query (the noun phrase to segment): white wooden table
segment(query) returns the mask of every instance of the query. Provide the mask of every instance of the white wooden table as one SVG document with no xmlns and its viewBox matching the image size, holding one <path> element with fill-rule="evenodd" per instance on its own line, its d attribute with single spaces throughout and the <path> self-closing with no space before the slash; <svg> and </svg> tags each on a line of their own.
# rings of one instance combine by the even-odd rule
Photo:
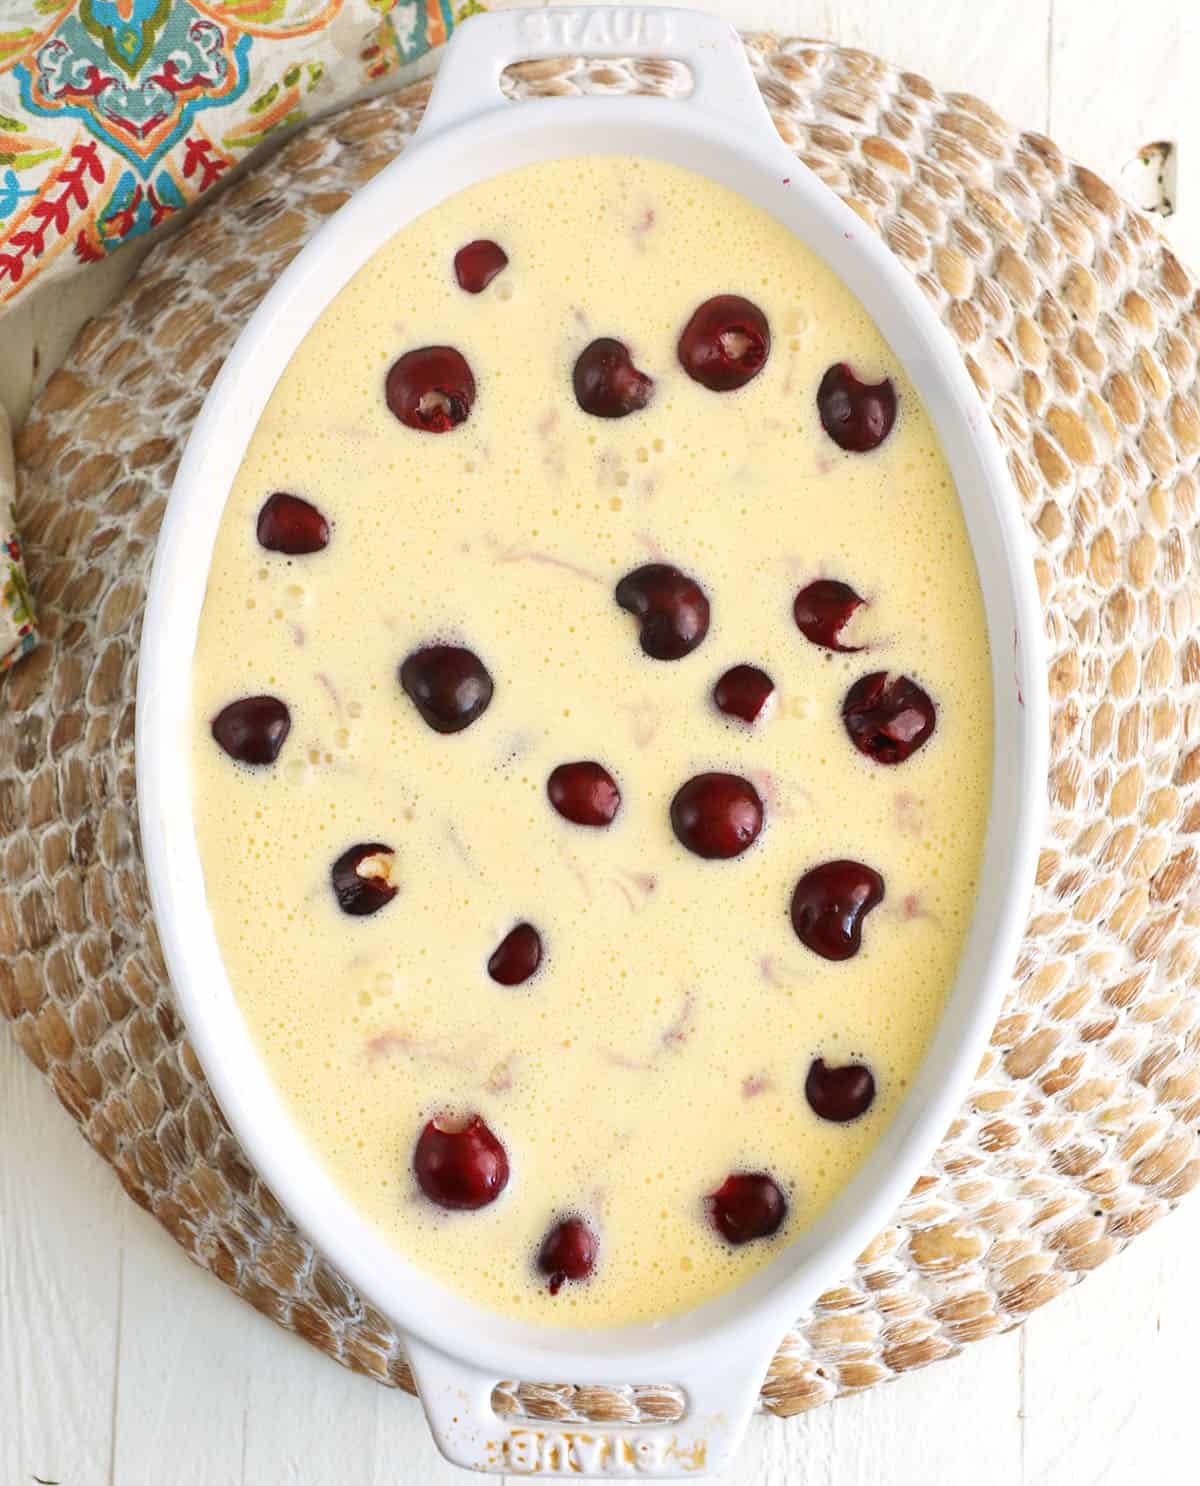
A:
<svg viewBox="0 0 1200 1486">
<path fill-rule="evenodd" d="M 64 1486 L 436 1486 L 469 1479 L 436 1457 L 415 1401 L 344 1372 L 254 1312 L 193 1266 L 148 1216 L 132 1205 L 7 1035 L 0 1029 L 0 1486 L 54 1481 Z M 1031 1319 L 1022 1331 L 971 1347 L 960 1357 L 798 1420 L 755 1420 L 741 1460 L 723 1479 L 741 1486 L 1110 1486 L 1200 1478 L 1192 1446 L 1194 1339 L 1200 1330 L 1200 1202 L 1194 1199 L 1097 1274 Z M 1200 71 L 1200 26 L 1190 0 L 839 0 L 708 0 L 740 24 L 834 39 L 876 51 L 946 87 L 976 92 L 1017 123 L 1046 131 L 1068 151 L 1115 181 L 1144 144 L 1173 140 L 1185 169 L 1200 156 L 1200 112 L 1190 100 Z M 0 323 L 0 398 L 19 421 L 38 382 L 54 368 L 79 323 L 119 288 L 135 261 L 121 255 Z M 1168 230 L 1184 259 L 1200 265 L 1200 179 L 1184 182 Z"/>
</svg>

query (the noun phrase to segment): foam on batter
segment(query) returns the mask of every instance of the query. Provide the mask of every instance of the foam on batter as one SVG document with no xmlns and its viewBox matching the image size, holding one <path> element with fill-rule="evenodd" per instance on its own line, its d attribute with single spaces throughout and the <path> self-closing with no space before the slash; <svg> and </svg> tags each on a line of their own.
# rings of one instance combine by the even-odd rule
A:
<svg viewBox="0 0 1200 1486">
<path fill-rule="evenodd" d="M 846 1182 L 894 1115 L 937 1023 L 971 915 L 988 809 L 992 728 L 988 647 L 980 589 L 950 472 L 912 387 L 863 309 L 829 268 L 762 210 L 696 174 L 646 159 L 595 157 L 529 166 L 463 192 L 397 234 L 330 305 L 285 372 L 255 434 L 223 514 L 195 656 L 195 808 L 210 909 L 240 1007 L 302 1131 L 343 1190 L 389 1239 L 438 1280 L 502 1313 L 572 1324 L 621 1324 L 687 1309 L 745 1278 L 804 1229 Z M 445 1214 L 419 1197 L 409 1164 L 421 1123 L 444 1108 L 478 1110 L 506 1145 L 513 1173 L 503 1198 L 479 1213 Z M 844 855 L 874 865 L 888 885 L 855 960 L 829 964 L 798 943 L 787 914 L 793 884 L 810 865 Z M 742 391 L 719 396 L 688 380 L 674 357 L 678 332 L 701 300 L 727 291 L 753 298 L 770 320 L 774 344 L 767 368 Z M 712 602 L 711 632 L 696 652 L 675 664 L 647 659 L 611 591 L 623 572 L 660 556 L 699 578 Z M 880 768 L 854 751 L 838 718 L 843 692 L 865 670 L 906 671 L 938 704 L 935 737 L 903 766 Z M 749 776 L 766 802 L 766 828 L 743 858 L 711 863 L 688 854 L 671 835 L 667 805 L 687 777 L 711 768 Z M 384 406 L 383 376 L 400 352 L 432 343 L 459 347 L 480 389 L 470 421 L 443 437 L 406 430 Z M 423 723 L 395 678 L 406 653 L 437 638 L 470 645 L 496 679 L 491 709 L 463 734 L 440 737 Z M 868 457 L 841 453 L 819 427 L 814 392 L 827 365 L 844 359 L 866 379 L 894 378 L 901 411 L 891 438 Z M 650 408 L 618 421 L 586 417 L 571 395 L 571 366 L 584 344 L 601 334 L 621 338 L 658 385 Z M 770 1170 L 789 1192 L 790 1218 L 776 1239 L 730 1249 L 706 1227 L 700 1200 L 732 1169 Z M 215 748 L 208 723 L 228 700 L 262 690 L 289 702 L 293 730 L 273 768 L 244 770 Z M 370 919 L 341 914 L 328 887 L 331 861 L 355 841 L 386 841 L 398 852 L 400 895 Z M 598 758 L 620 782 L 624 808 L 606 832 L 570 827 L 546 803 L 545 778 L 559 761 Z M 795 591 L 816 576 L 840 577 L 869 599 L 844 637 L 871 646 L 865 655 L 834 656 L 805 642 L 790 615 Z M 815 1056 L 868 1061 L 880 1087 L 870 1114 L 848 1127 L 820 1122 L 804 1102 L 804 1074 Z M 551 1219 L 571 1209 L 589 1214 L 601 1237 L 596 1274 L 551 1298 L 531 1259 Z M 291 561 L 258 548 L 254 517 L 273 490 L 305 496 L 334 522 L 328 550 Z M 708 700 L 716 677 L 742 660 L 766 668 L 779 689 L 773 714 L 753 731 L 722 719 Z M 547 958 L 527 986 L 506 990 L 487 979 L 486 957 L 520 918 L 541 928 Z M 457 288 L 451 262 L 459 245 L 484 236 L 504 246 L 510 266 L 478 297 Z"/>
</svg>

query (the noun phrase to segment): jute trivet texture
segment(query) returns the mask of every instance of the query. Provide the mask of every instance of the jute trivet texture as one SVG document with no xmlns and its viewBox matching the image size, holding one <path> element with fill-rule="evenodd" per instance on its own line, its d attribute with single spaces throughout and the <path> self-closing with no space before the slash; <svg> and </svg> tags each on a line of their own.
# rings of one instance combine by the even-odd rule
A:
<svg viewBox="0 0 1200 1486">
<path fill-rule="evenodd" d="M 1162 1216 L 1200 1177 L 1200 995 L 1197 991 L 1200 643 L 1196 537 L 1200 322 L 1193 283 L 1147 220 L 1038 134 L 1015 134 L 984 104 L 897 72 L 868 55 L 804 41 L 751 37 L 747 46 L 781 136 L 882 234 L 948 324 L 997 427 L 1033 534 L 1049 639 L 1053 713 L 1052 814 L 1023 952 L 1005 1008 L 964 1110 L 893 1222 L 787 1337 L 763 1388 L 766 1407 L 786 1415 L 922 1365 L 1017 1323 Z M 87 327 L 19 435 L 20 517 L 43 610 L 45 642 L 0 689 L 0 1000 L 19 1042 L 129 1190 L 196 1259 L 253 1304 L 341 1361 L 388 1383 L 412 1386 L 394 1332 L 298 1235 L 230 1136 L 181 1030 L 150 920 L 134 822 L 133 702 L 138 630 L 154 540 L 181 449 L 206 390 L 249 312 L 320 223 L 406 144 L 427 94 L 421 88 L 355 108 L 310 130 L 153 251 L 124 300 Z M 547 1418 L 664 1419 L 679 1410 L 673 1389 L 634 1378 L 626 1389 L 506 1384 L 499 1405 Z M 523 68 L 516 94 L 679 92 L 673 65 L 555 62 Z"/>
</svg>

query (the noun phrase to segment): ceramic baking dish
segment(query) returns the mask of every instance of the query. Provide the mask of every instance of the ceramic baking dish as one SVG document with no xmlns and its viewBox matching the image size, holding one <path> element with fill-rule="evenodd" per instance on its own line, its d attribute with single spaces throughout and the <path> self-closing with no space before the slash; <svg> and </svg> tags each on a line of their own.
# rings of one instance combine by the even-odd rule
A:
<svg viewBox="0 0 1200 1486">
<path fill-rule="evenodd" d="M 735 31 L 711 16 L 667 9 L 598 8 L 513 11 L 472 18 L 454 35 L 422 125 L 407 152 L 344 206 L 283 275 L 238 339 L 196 422 L 164 519 L 145 618 L 138 693 L 137 766 L 142 839 L 159 935 L 190 1036 L 230 1124 L 271 1188 L 324 1254 L 402 1332 L 427 1415 L 441 1450 L 459 1465 L 514 1474 L 697 1476 L 721 1469 L 738 1443 L 773 1351 L 787 1327 L 828 1286 L 844 1278 L 861 1248 L 889 1218 L 956 1113 L 995 1019 L 1017 949 L 1032 880 L 1043 812 L 1047 715 L 1040 612 L 1022 521 L 991 426 L 954 346 L 913 282 L 873 233 L 782 146 L 769 120 Z M 226 498 L 261 413 L 292 354 L 323 309 L 381 245 L 410 220 L 473 183 L 526 163 L 600 152 L 648 156 L 702 172 L 768 210 L 829 262 L 867 308 L 912 379 L 933 420 L 960 492 L 984 595 L 992 655 L 995 727 L 992 806 L 978 905 L 955 987 L 913 1091 L 856 1178 L 811 1228 L 735 1292 L 657 1324 L 602 1331 L 548 1328 L 492 1315 L 443 1288 L 392 1249 L 349 1205 L 307 1149 L 259 1059 L 231 990 L 208 913 L 192 818 L 190 763 L 191 666 L 211 555 Z M 671 1426 L 551 1427 L 498 1418 L 490 1407 L 493 1385 L 503 1378 L 599 1384 L 676 1383 L 687 1396 L 686 1414 Z M 572 54 L 671 57 L 688 64 L 695 84 L 686 100 L 621 96 L 506 102 L 498 88 L 504 67 L 520 59 Z"/>
</svg>

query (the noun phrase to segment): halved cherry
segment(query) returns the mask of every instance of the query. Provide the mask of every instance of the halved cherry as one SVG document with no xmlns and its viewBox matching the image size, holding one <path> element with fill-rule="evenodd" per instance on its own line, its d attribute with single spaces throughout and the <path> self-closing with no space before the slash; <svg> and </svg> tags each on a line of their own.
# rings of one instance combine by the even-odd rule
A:
<svg viewBox="0 0 1200 1486">
<path fill-rule="evenodd" d="M 811 1063 L 805 1083 L 806 1100 L 819 1118 L 832 1122 L 847 1123 L 862 1116 L 873 1102 L 876 1090 L 875 1080 L 870 1068 L 862 1064 L 853 1063 L 838 1067 L 829 1065 L 819 1058 Z"/>
<path fill-rule="evenodd" d="M 402 663 L 399 674 L 402 687 L 428 726 L 442 734 L 453 734 L 463 730 L 480 717 L 490 704 L 494 688 L 490 674 L 476 653 L 464 647 L 436 644 L 412 652 Z"/>
<path fill-rule="evenodd" d="M 476 395 L 476 384 L 470 367 L 459 351 L 448 346 L 429 346 L 407 352 L 392 365 L 386 377 L 385 396 L 388 408 L 406 426 L 420 431 L 444 433 L 464 422 L 470 414 Z"/>
<path fill-rule="evenodd" d="M 570 1217 L 561 1220 L 552 1226 L 545 1236 L 538 1255 L 537 1264 L 540 1271 L 549 1278 L 549 1293 L 556 1296 L 564 1282 L 586 1280 L 594 1269 L 598 1246 L 596 1235 L 582 1218 Z"/>
<path fill-rule="evenodd" d="M 472 1114 L 459 1121 L 439 1118 L 429 1121 L 422 1130 L 414 1148 L 412 1166 L 418 1183 L 424 1195 L 437 1205 L 451 1210 L 477 1210 L 492 1203 L 505 1188 L 510 1173 L 505 1148 L 478 1114 Z"/>
<path fill-rule="evenodd" d="M 654 393 L 654 380 L 634 366 L 628 347 L 620 341 L 610 337 L 602 337 L 591 342 L 578 357 L 573 370 L 573 383 L 576 400 L 582 410 L 593 416 L 610 419 L 623 417 L 645 408 Z"/>
<path fill-rule="evenodd" d="M 769 325 L 764 313 L 752 302 L 738 295 L 722 294 L 709 299 L 696 309 L 679 338 L 677 353 L 680 363 L 691 378 L 710 390 L 721 392 L 738 389 L 755 377 L 767 362 L 771 342 Z"/>
<path fill-rule="evenodd" d="M 827 960 L 840 961 L 853 957 L 860 950 L 863 920 L 884 898 L 885 886 L 882 876 L 868 865 L 852 860 L 840 859 L 823 863 L 809 870 L 798 881 L 791 900 L 791 920 L 797 937 L 811 950 Z"/>
<path fill-rule="evenodd" d="M 842 714 L 846 731 L 857 749 L 880 764 L 895 765 L 905 761 L 925 743 L 933 733 L 936 725 L 936 708 L 928 693 L 906 675 L 893 676 L 884 670 L 864 675 L 850 687 L 843 701 Z"/>
<path fill-rule="evenodd" d="M 879 446 L 890 432 L 895 420 L 897 401 L 894 386 L 889 378 L 873 385 L 861 383 L 847 363 L 835 363 L 825 373 L 818 388 L 817 403 L 821 423 L 825 431 L 841 449 L 850 452 L 868 452 Z"/>
<path fill-rule="evenodd" d="M 507 986 L 521 985 L 532 976 L 539 966 L 542 956 L 542 941 L 537 929 L 527 922 L 520 922 L 507 934 L 490 956 L 487 966 L 489 976 L 497 983 Z"/>
<path fill-rule="evenodd" d="M 619 788 L 610 773 L 596 761 L 578 761 L 559 765 L 551 773 L 547 782 L 547 794 L 555 810 L 566 819 L 578 825 L 593 827 L 608 827 L 617 814 L 621 801 Z"/>
<path fill-rule="evenodd" d="M 368 916 L 380 910 L 396 896 L 398 889 L 394 851 L 388 844 L 374 842 L 356 844 L 344 852 L 331 867 L 331 883 L 339 906 L 344 913 L 353 916 Z"/>
<path fill-rule="evenodd" d="M 455 255 L 454 268 L 457 281 L 460 287 L 470 294 L 480 294 L 507 265 L 509 260 L 503 249 L 493 240 L 475 240 L 460 248 Z"/>
<path fill-rule="evenodd" d="M 747 664 L 738 664 L 727 671 L 718 679 L 713 690 L 713 699 L 717 708 L 726 715 L 736 717 L 749 724 L 756 723 L 774 692 L 774 684 L 770 676 L 760 668 Z"/>
<path fill-rule="evenodd" d="M 677 838 L 688 850 L 705 859 L 730 859 L 743 853 L 757 838 L 763 824 L 763 805 L 760 797 L 750 782 L 734 774 L 710 772 L 691 777 L 675 794 L 670 807 L 670 819 Z"/>
<path fill-rule="evenodd" d="M 301 497 L 284 492 L 274 492 L 264 503 L 258 515 L 256 531 L 258 542 L 265 549 L 291 556 L 308 555 L 324 549 L 330 541 L 329 523 L 319 509 Z"/>
<path fill-rule="evenodd" d="M 731 1173 L 716 1191 L 706 1196 L 705 1205 L 710 1221 L 719 1233 L 731 1244 L 740 1245 L 757 1239 L 769 1237 L 778 1231 L 787 1214 L 787 1201 L 777 1182 L 768 1173 Z"/>
<path fill-rule="evenodd" d="M 855 653 L 864 647 L 842 645 L 839 636 L 855 611 L 866 602 L 856 591 L 847 584 L 838 580 L 818 579 L 810 583 L 796 594 L 793 606 L 794 620 L 801 632 L 811 643 L 838 653 Z"/>
<path fill-rule="evenodd" d="M 650 563 L 628 572 L 617 584 L 614 595 L 618 604 L 638 619 L 640 644 L 644 653 L 657 660 L 676 660 L 688 654 L 702 642 L 709 628 L 710 606 L 705 593 L 696 581 L 669 564 Z"/>
<path fill-rule="evenodd" d="M 213 738 L 228 755 L 239 762 L 254 766 L 266 766 L 275 761 L 290 731 L 291 721 L 290 710 L 282 700 L 270 695 L 255 695 L 238 699 L 224 707 L 212 720 L 211 731 Z"/>
</svg>

